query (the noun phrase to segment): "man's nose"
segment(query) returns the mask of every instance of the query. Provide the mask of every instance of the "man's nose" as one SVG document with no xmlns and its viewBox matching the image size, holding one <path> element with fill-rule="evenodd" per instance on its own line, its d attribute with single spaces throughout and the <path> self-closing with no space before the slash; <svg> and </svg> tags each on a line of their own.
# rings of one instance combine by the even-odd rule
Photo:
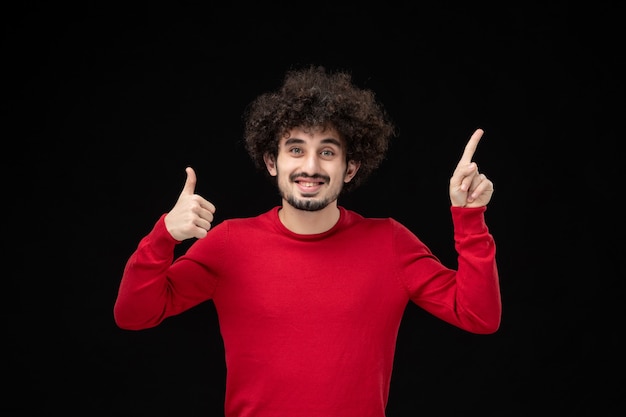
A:
<svg viewBox="0 0 626 417">
<path fill-rule="evenodd" d="M 318 173 L 319 167 L 319 155 L 315 153 L 311 153 L 306 156 L 304 163 L 304 167 L 306 172 L 312 175 L 313 174 Z"/>
</svg>

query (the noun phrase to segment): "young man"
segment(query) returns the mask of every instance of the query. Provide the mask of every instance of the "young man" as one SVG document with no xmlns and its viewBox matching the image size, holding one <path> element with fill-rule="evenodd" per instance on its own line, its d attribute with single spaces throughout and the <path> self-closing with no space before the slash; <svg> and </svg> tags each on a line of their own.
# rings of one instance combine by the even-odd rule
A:
<svg viewBox="0 0 626 417">
<path fill-rule="evenodd" d="M 330 73 L 317 66 L 288 72 L 280 89 L 260 96 L 246 109 L 245 138 L 247 151 L 258 166 L 275 178 L 283 203 L 256 217 L 226 220 L 212 227 L 215 205 L 195 193 L 196 173 L 188 166 L 185 185 L 174 207 L 159 218 L 151 232 L 143 238 L 126 264 L 114 309 L 116 324 L 123 329 L 138 330 L 156 326 L 168 317 L 179 314 L 207 300 L 214 301 L 224 342 L 227 369 L 225 413 L 229 417 L 257 416 L 322 417 L 338 416 L 383 417 L 388 398 L 397 333 L 406 305 L 411 301 L 435 316 L 466 331 L 479 334 L 493 334 L 500 326 L 501 304 L 494 240 L 484 221 L 484 213 L 493 193 L 493 183 L 478 171 L 473 155 L 483 132 L 479 128 L 471 137 L 448 185 L 458 262 L 457 270 L 445 267 L 413 233 L 392 218 L 368 219 L 337 204 L 340 194 L 360 184 L 381 163 L 395 129 L 371 91 L 355 87 L 347 73 Z M 196 239 L 183 256 L 174 260 L 175 245 L 192 237 Z"/>
</svg>

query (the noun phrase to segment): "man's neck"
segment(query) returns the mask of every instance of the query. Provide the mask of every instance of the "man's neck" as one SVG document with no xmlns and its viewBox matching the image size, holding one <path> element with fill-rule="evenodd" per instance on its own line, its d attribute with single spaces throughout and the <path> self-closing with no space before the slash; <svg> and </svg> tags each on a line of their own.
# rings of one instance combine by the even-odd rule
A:
<svg viewBox="0 0 626 417">
<path fill-rule="evenodd" d="M 322 233 L 332 228 L 337 222 L 340 216 L 340 212 L 336 201 L 330 204 L 322 210 L 312 211 L 301 210 L 293 207 L 283 200 L 283 204 L 278 214 L 280 220 L 285 227 L 291 231 L 298 234 L 315 234 Z"/>
</svg>

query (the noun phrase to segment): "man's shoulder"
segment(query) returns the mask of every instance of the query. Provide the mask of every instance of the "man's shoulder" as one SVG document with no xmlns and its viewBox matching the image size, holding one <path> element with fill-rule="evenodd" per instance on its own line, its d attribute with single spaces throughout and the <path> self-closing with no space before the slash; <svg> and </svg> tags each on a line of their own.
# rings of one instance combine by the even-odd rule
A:
<svg viewBox="0 0 626 417">
<path fill-rule="evenodd" d="M 350 209 L 340 206 L 342 216 L 346 224 L 356 224 L 368 226 L 388 226 L 393 223 L 397 223 L 397 221 L 390 217 L 374 217 L 366 216 L 354 210 Z"/>
<path fill-rule="evenodd" d="M 265 223 L 275 221 L 273 220 L 279 216 L 277 214 L 279 207 L 274 207 L 266 211 L 255 215 L 229 218 L 224 220 L 220 223 L 228 226 L 241 227 L 254 227 L 261 223 Z"/>
</svg>

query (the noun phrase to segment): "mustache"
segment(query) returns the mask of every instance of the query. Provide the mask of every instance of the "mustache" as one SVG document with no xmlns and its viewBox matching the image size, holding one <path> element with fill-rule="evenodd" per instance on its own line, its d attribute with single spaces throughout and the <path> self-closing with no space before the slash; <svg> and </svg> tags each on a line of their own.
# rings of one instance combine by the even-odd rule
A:
<svg viewBox="0 0 626 417">
<path fill-rule="evenodd" d="M 330 181 L 330 177 L 320 174 L 314 174 L 310 175 L 306 173 L 295 173 L 289 176 L 291 181 L 295 181 L 298 178 L 304 178 L 312 180 L 323 180 L 324 182 L 328 182 Z"/>
</svg>

